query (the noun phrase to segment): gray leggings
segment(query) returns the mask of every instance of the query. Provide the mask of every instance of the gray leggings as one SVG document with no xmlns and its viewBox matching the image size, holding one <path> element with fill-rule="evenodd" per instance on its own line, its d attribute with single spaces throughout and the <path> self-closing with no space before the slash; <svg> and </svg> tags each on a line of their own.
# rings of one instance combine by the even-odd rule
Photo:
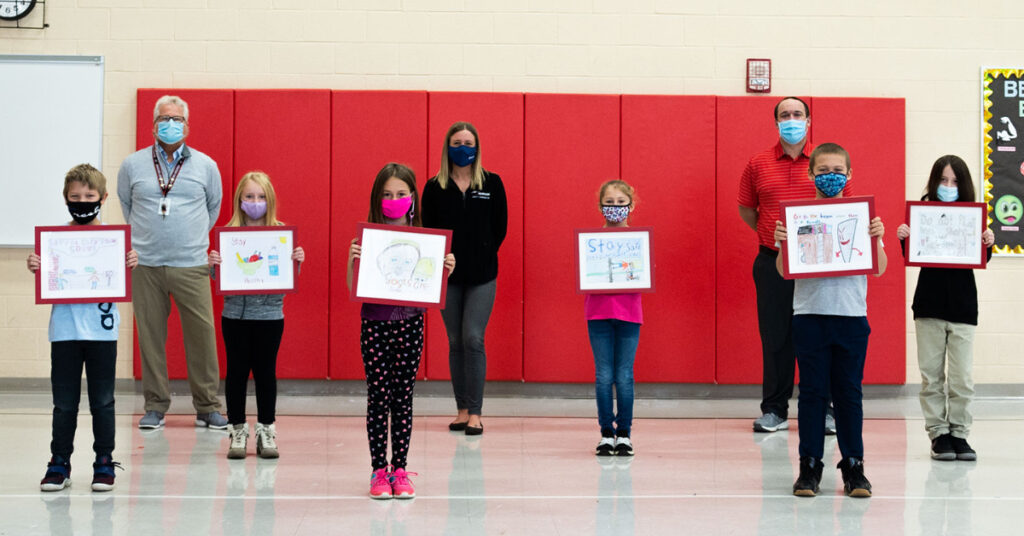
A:
<svg viewBox="0 0 1024 536">
<path fill-rule="evenodd" d="M 447 288 L 446 305 L 441 312 L 445 325 L 449 342 L 449 364 L 454 394 L 458 409 L 467 409 L 471 415 L 480 415 L 486 373 L 485 330 L 494 304 L 496 289 L 496 279 L 485 283 L 476 285 L 464 284 L 449 284 Z"/>
</svg>

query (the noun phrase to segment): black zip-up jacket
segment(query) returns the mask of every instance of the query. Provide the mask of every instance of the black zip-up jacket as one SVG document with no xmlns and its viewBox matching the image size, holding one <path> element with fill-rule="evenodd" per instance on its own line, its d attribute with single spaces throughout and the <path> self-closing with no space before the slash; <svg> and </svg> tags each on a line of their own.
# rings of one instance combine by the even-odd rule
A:
<svg viewBox="0 0 1024 536">
<path fill-rule="evenodd" d="M 456 260 L 456 269 L 449 278 L 449 283 L 464 284 L 481 284 L 496 279 L 498 271 L 498 250 L 506 236 L 508 213 L 506 192 L 498 174 L 485 171 L 482 190 L 468 189 L 464 194 L 453 181 L 449 180 L 447 188 L 441 189 L 436 177 L 431 178 L 424 187 L 422 195 L 422 219 L 424 227 L 453 230 L 452 249 Z"/>
</svg>

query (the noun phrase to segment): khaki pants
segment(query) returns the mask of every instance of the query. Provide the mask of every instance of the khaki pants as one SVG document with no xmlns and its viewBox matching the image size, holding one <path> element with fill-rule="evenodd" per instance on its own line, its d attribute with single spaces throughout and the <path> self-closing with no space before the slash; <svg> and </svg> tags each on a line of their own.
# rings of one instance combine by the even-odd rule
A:
<svg viewBox="0 0 1024 536">
<path fill-rule="evenodd" d="M 925 426 L 931 440 L 946 433 L 966 439 L 969 434 L 972 417 L 968 409 L 974 394 L 972 375 L 974 325 L 950 322 L 932 318 L 918 318 L 915 322 L 919 366 L 922 378 L 922 389 L 920 393 L 920 402 L 925 419 Z"/>
<path fill-rule="evenodd" d="M 167 325 L 170 312 L 170 300 L 172 295 L 181 318 L 188 377 L 195 410 L 199 413 L 219 411 L 221 406 L 216 396 L 219 384 L 219 372 L 208 267 L 152 267 L 139 265 L 132 273 L 133 303 L 141 357 L 143 392 L 145 400 L 145 410 L 166 413 L 170 405 L 166 351 Z"/>
</svg>

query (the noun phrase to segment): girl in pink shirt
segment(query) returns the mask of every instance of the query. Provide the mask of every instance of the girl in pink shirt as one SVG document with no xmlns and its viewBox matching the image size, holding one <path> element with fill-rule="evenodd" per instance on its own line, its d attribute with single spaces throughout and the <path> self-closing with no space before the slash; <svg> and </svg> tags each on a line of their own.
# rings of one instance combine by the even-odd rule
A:
<svg viewBox="0 0 1024 536">
<path fill-rule="evenodd" d="M 638 292 L 618 294 L 588 294 L 585 298 L 585 316 L 587 321 L 589 338 L 595 361 L 595 384 L 599 423 L 602 437 L 596 449 L 597 456 L 633 456 L 634 450 L 630 438 L 634 396 L 633 366 L 642 319 L 641 296 Z M 599 190 L 600 206 L 605 219 L 605 227 L 628 227 L 628 217 L 635 207 L 634 189 L 623 180 L 611 180 L 604 183 Z M 615 401 L 612 394 L 613 384 L 615 388 Z"/>
</svg>

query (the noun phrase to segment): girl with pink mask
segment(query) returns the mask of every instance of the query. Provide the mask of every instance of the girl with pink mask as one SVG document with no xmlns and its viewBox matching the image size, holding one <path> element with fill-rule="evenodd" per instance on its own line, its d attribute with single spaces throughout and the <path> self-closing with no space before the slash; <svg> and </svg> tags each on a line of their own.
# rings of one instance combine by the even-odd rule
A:
<svg viewBox="0 0 1024 536">
<path fill-rule="evenodd" d="M 423 349 L 424 309 L 416 307 L 363 303 L 361 307 L 361 348 L 367 384 L 367 409 L 366 424 L 372 468 L 369 496 L 374 499 L 413 498 L 415 493 L 406 465 L 411 436 L 413 391 Z M 378 172 L 371 190 L 368 223 L 421 227 L 415 175 L 411 169 L 401 164 L 389 163 Z M 391 246 L 387 255 L 374 261 L 385 275 L 391 274 L 402 280 L 412 277 L 419 255 L 410 244 L 398 243 Z M 361 256 L 361 245 L 353 238 L 348 257 L 347 285 L 351 290 L 355 259 Z M 454 270 L 455 257 L 448 253 L 443 263 L 450 273 Z M 390 464 L 387 456 L 389 437 L 391 445 Z"/>
</svg>

